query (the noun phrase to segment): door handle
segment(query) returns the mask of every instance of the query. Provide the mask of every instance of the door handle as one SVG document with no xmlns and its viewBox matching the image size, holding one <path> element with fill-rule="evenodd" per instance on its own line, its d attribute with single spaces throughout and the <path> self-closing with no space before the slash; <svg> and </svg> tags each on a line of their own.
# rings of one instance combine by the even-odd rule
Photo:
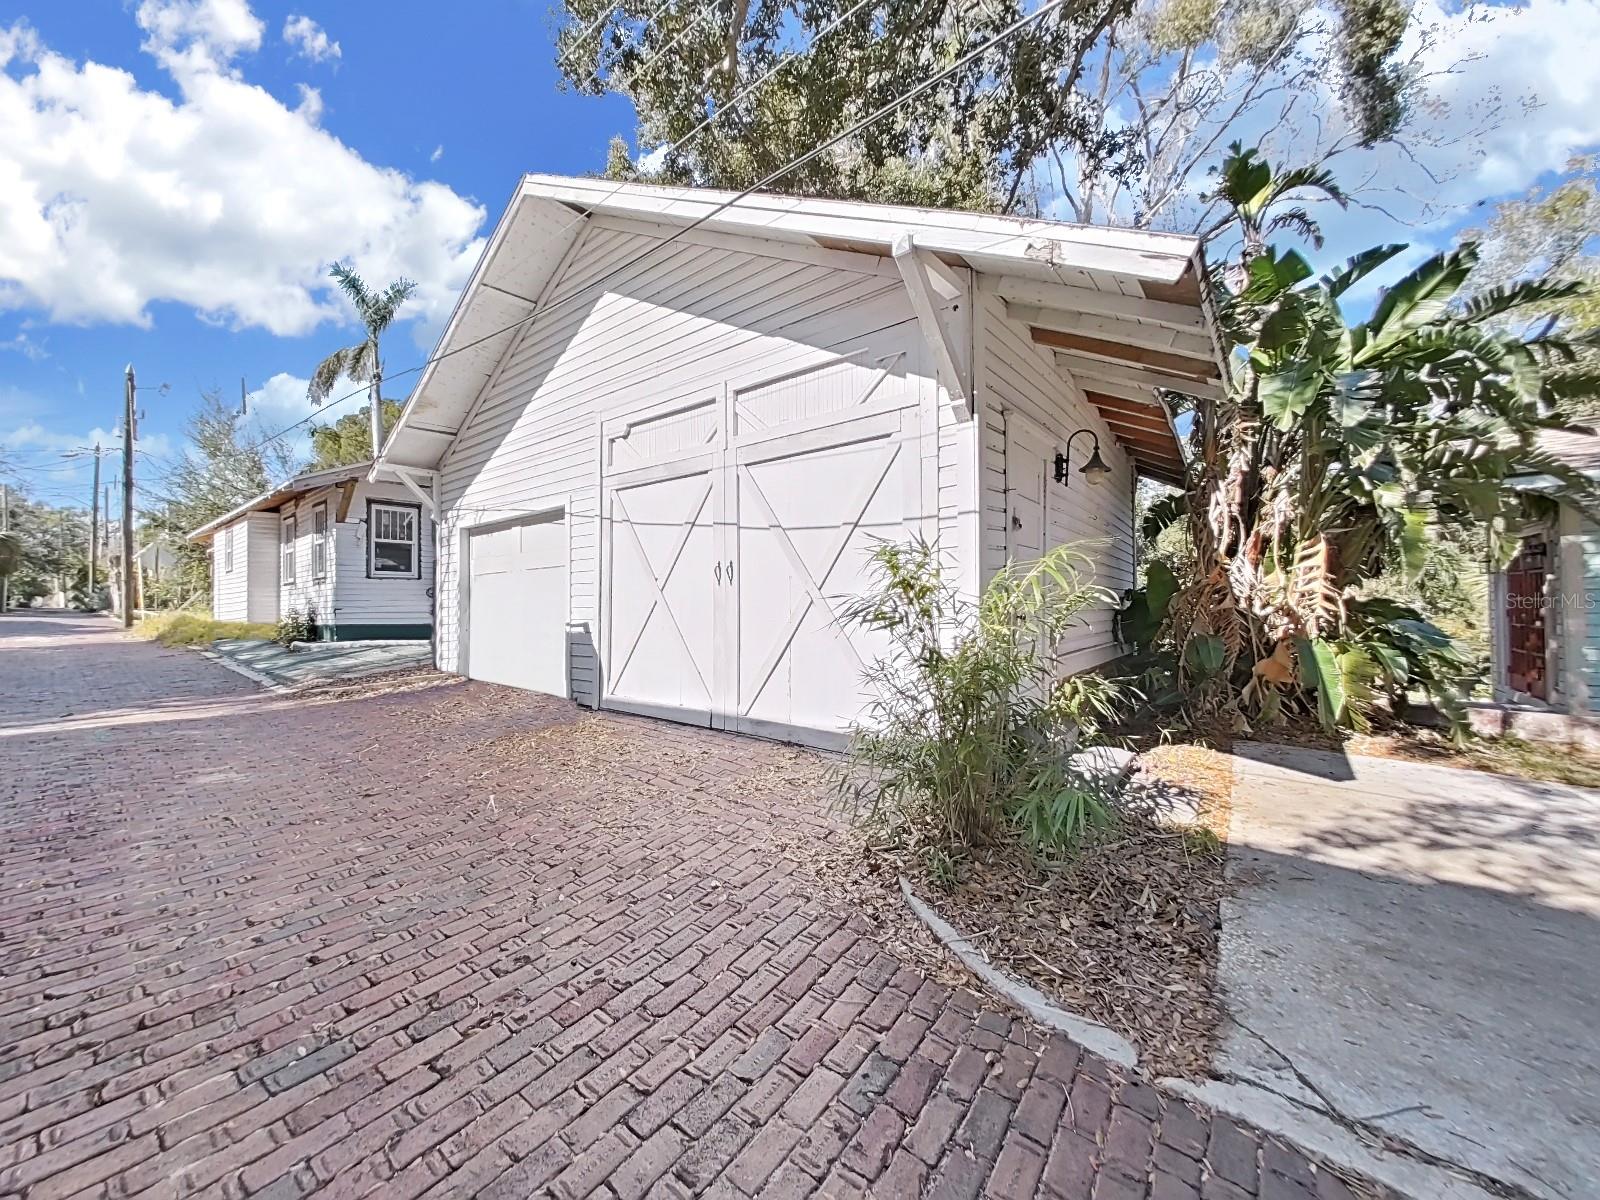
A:
<svg viewBox="0 0 1600 1200">
<path fill-rule="evenodd" d="M 717 583 L 720 584 L 722 575 L 722 566 L 720 560 L 714 565 L 714 577 Z"/>
<path fill-rule="evenodd" d="M 727 567 L 727 580 L 730 585 L 732 585 L 734 580 L 734 564 L 733 560 L 728 560 Z"/>
</svg>

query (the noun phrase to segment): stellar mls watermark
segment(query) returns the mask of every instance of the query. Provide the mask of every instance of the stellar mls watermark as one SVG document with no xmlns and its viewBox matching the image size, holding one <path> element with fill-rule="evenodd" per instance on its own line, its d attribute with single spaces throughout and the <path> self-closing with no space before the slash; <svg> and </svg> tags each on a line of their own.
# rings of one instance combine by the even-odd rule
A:
<svg viewBox="0 0 1600 1200">
<path fill-rule="evenodd" d="M 1527 611 L 1546 611 L 1551 610 L 1592 612 L 1600 609 L 1600 591 L 1585 591 L 1575 593 L 1559 593 L 1548 595 L 1507 595 L 1504 599 L 1504 608 L 1508 610 Z"/>
</svg>

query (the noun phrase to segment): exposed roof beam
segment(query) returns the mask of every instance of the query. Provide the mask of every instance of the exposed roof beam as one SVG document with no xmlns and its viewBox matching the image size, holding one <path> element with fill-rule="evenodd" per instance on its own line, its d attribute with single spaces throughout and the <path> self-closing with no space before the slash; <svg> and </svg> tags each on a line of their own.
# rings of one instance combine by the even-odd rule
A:
<svg viewBox="0 0 1600 1200">
<path fill-rule="evenodd" d="M 1119 440 L 1181 463 L 1181 452 L 1177 450 L 1169 432 L 1162 434 L 1118 430 L 1114 432 Z"/>
<path fill-rule="evenodd" d="M 1222 389 L 1215 383 L 1197 381 L 1190 378 L 1171 376 L 1153 369 L 1142 370 L 1058 350 L 1056 360 L 1086 390 L 1098 390 L 1129 399 L 1140 400 L 1155 386 L 1195 396 L 1216 399 L 1222 398 Z M 1132 396 L 1127 394 L 1130 388 L 1136 390 Z"/>
<path fill-rule="evenodd" d="M 1170 428 L 1153 409 L 1149 418 L 1130 417 L 1115 411 L 1099 408 L 1100 415 L 1114 431 L 1144 432 L 1166 436 L 1170 434 Z"/>
<path fill-rule="evenodd" d="M 1120 418 L 1136 422 L 1151 421 L 1165 425 L 1169 418 L 1164 406 L 1150 395 L 1135 400 L 1131 400 L 1092 389 L 1085 391 L 1085 399 L 1103 412 L 1108 412 Z"/>
<path fill-rule="evenodd" d="M 999 278 L 994 291 L 1004 300 L 1097 315 L 1116 317 L 1133 317 L 1177 330 L 1205 334 L 1206 328 L 1201 308 L 1164 301 L 1157 301 L 1064 284 L 1044 282 L 1006 275 Z"/>
<path fill-rule="evenodd" d="M 1199 334 L 1185 333 L 1163 326 L 1134 324 L 1124 319 L 1099 317 L 1065 310 L 1007 301 L 1005 306 L 1009 317 L 1029 326 L 1105 339 L 1131 346 L 1181 355 L 1199 360 L 1208 367 L 1213 363 L 1213 350 L 1209 338 Z"/>
<path fill-rule="evenodd" d="M 967 359 L 947 317 L 950 301 L 964 294 L 965 289 L 958 276 L 930 252 L 916 248 L 912 233 L 902 233 L 893 240 L 892 254 L 905 286 L 920 329 L 934 356 L 937 372 L 947 388 L 952 406 L 963 416 L 970 413 L 965 367 Z M 955 296 L 947 294 L 953 285 Z"/>
<path fill-rule="evenodd" d="M 1086 356 L 1142 367 L 1187 379 L 1196 378 L 1217 378 L 1219 373 L 1217 366 L 1209 360 L 1199 360 L 1169 351 L 1154 350 L 1109 340 L 1034 326 L 1030 328 L 1032 339 L 1036 343 Z"/>
</svg>

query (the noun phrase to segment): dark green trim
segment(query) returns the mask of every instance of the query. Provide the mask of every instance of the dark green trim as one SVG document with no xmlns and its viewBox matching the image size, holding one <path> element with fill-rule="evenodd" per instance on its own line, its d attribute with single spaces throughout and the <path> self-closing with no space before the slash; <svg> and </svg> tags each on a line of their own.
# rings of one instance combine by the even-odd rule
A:
<svg viewBox="0 0 1600 1200">
<path fill-rule="evenodd" d="M 326 624 L 318 623 L 318 640 L 333 642 L 374 640 L 426 640 L 432 637 L 433 627 L 428 623 L 410 624 Z"/>
</svg>

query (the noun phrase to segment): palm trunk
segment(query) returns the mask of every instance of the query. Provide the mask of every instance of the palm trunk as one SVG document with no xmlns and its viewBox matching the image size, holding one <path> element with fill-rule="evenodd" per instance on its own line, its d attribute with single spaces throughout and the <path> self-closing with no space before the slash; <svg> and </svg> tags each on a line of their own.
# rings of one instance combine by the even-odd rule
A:
<svg viewBox="0 0 1600 1200">
<path fill-rule="evenodd" d="M 374 372 L 370 386 L 370 422 L 373 457 L 375 461 L 381 452 L 384 435 L 381 401 L 381 383 L 382 377 L 381 362 L 378 357 L 376 344 L 373 345 Z"/>
</svg>

